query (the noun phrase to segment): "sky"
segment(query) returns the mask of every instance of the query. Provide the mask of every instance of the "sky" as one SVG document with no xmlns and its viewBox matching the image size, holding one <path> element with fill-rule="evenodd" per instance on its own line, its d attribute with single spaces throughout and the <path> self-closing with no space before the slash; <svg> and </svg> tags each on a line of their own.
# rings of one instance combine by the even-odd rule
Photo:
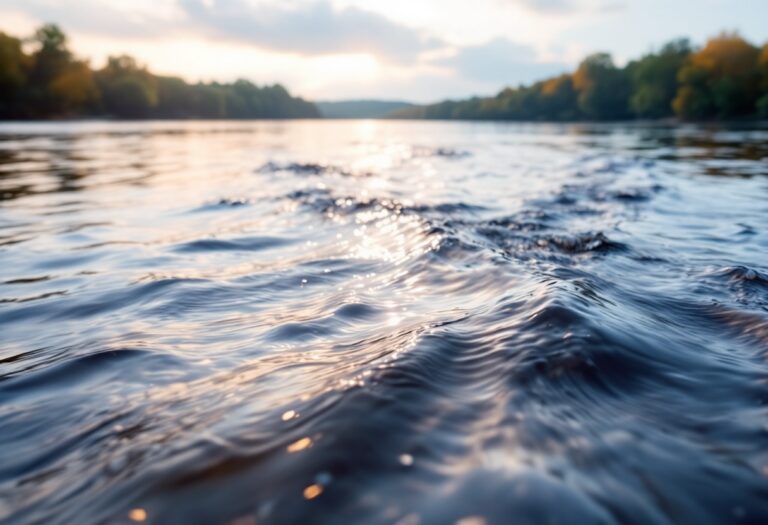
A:
<svg viewBox="0 0 768 525">
<path fill-rule="evenodd" d="M 526 83 L 573 69 L 586 54 L 608 50 L 619 64 L 653 50 L 676 37 L 689 37 L 697 45 L 723 30 L 735 30 L 761 46 L 768 38 L 768 0 L 0 0 L 0 30 L 17 36 L 28 35 L 43 22 L 58 23 L 70 37 L 70 48 L 98 68 L 109 55 L 129 53 L 158 74 L 180 75 L 189 81 L 231 81 L 242 77 L 260 84 L 282 83 L 294 94 L 315 100 L 373 98 L 421 102 L 494 94 L 505 86 Z"/>
</svg>

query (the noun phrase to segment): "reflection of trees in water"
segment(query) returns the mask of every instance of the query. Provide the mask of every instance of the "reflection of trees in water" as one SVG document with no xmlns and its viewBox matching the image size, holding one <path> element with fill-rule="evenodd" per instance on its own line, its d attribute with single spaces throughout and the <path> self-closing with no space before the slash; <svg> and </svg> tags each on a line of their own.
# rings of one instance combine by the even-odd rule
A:
<svg viewBox="0 0 768 525">
<path fill-rule="evenodd" d="M 89 134 L 33 135 L 0 135 L 0 201 L 9 201 L 34 194 L 81 191 L 93 186 L 121 184 L 143 185 L 161 172 L 144 159 L 152 158 L 151 133 L 145 133 L 126 135 L 131 140 L 119 149 L 119 153 L 100 151 L 93 143 L 94 135 Z"/>
</svg>

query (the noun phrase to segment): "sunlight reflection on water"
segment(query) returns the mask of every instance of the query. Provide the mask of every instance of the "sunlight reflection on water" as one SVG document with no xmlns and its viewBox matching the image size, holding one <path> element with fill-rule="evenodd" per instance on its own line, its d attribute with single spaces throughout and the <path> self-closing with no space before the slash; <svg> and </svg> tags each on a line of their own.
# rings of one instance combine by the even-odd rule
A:
<svg viewBox="0 0 768 525">
<path fill-rule="evenodd" d="M 101 123 L 0 124 L 0 423 L 0 520 L 10 523 L 374 523 L 467 524 L 526 523 L 764 523 L 768 517 L 768 435 L 764 427 L 768 290 L 766 211 L 768 132 L 759 126 L 719 129 L 689 127 L 349 121 Z"/>
</svg>

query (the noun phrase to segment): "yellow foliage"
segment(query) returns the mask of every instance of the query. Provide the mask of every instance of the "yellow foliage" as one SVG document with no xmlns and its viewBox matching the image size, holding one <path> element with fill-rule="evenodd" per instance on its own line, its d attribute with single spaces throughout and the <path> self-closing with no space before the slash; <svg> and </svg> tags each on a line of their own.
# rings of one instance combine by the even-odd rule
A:
<svg viewBox="0 0 768 525">
<path fill-rule="evenodd" d="M 759 52 L 757 48 L 736 34 L 724 33 L 708 41 L 705 47 L 691 57 L 691 63 L 694 67 L 702 69 L 715 77 L 724 76 L 742 77 L 753 74 L 755 65 Z"/>
<path fill-rule="evenodd" d="M 52 81 L 50 88 L 51 94 L 61 100 L 63 105 L 67 110 L 79 108 L 95 101 L 98 99 L 98 91 L 91 71 L 86 62 L 74 62 L 68 66 L 66 70 Z"/>
<path fill-rule="evenodd" d="M 570 79 L 568 75 L 561 75 L 561 76 L 553 78 L 546 80 L 542 83 L 541 90 L 542 95 L 547 96 L 554 96 L 558 91 L 564 82 L 566 82 Z"/>
</svg>

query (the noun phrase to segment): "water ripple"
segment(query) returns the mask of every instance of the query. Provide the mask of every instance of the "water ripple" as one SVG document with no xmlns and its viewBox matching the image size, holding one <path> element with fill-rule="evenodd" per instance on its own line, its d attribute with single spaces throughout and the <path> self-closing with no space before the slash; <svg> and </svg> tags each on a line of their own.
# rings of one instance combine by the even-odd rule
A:
<svg viewBox="0 0 768 525">
<path fill-rule="evenodd" d="M 768 393 L 768 283 L 763 129 L 746 127 L 715 131 L 689 127 L 598 125 L 563 126 L 381 122 L 195 122 L 97 123 L 0 125 L 0 403 L 0 524 L 133 523 L 246 525 L 255 523 L 480 524 L 531 523 L 677 524 L 764 523 L 768 520 Z"/>
</svg>

